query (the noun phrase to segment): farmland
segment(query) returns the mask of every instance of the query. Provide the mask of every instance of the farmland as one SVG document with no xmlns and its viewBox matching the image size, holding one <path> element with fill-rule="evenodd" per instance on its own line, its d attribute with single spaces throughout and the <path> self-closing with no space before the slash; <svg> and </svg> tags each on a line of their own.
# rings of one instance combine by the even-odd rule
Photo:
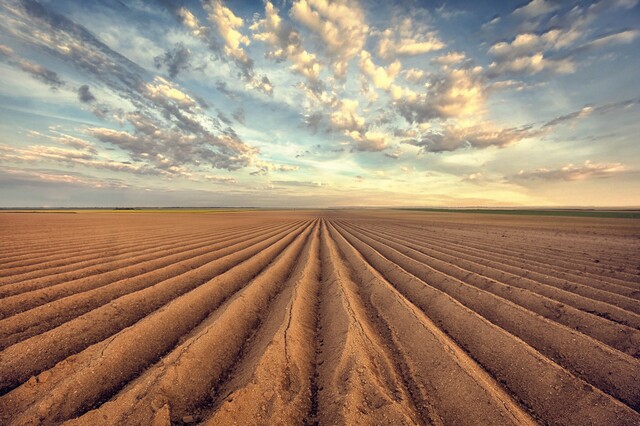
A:
<svg viewBox="0 0 640 426">
<path fill-rule="evenodd" d="M 0 227 L 0 424 L 49 424 L 241 424 L 565 424 L 640 425 L 640 220 L 629 218 L 567 217 L 381 210 L 231 211 L 212 214 L 193 212 L 101 212 L 78 214 L 40 213 L 1 213 Z"/>
</svg>

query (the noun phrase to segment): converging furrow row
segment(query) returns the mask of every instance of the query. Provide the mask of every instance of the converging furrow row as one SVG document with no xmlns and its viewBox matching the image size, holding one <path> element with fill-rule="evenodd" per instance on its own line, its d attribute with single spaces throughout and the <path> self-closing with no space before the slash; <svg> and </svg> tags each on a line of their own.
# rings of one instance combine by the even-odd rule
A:
<svg viewBox="0 0 640 426">
<path fill-rule="evenodd" d="M 312 212 L 262 213 L 193 217 L 186 225 L 174 217 L 147 218 L 142 231 L 110 216 L 97 218 L 98 239 L 72 230 L 90 228 L 88 221 L 75 226 L 72 218 L 59 218 L 59 236 L 38 248 L 36 236 L 22 230 L 25 240 L 0 253 L 0 423 L 9 425 L 164 424 L 493 424 L 583 424 L 640 425 L 640 287 L 630 271 L 634 255 L 629 255 L 615 273 L 602 272 L 582 260 L 573 268 L 563 258 L 555 264 L 549 252 L 537 256 L 516 244 L 492 248 L 476 228 L 449 229 L 427 221 L 407 226 L 397 217 L 378 222 L 364 213 Z M 627 242 L 621 239 L 610 244 L 623 253 Z M 118 241 L 108 238 L 111 223 Z M 569 257 L 570 248 L 557 248 Z M 467 231 L 468 244 L 459 239 Z"/>
</svg>

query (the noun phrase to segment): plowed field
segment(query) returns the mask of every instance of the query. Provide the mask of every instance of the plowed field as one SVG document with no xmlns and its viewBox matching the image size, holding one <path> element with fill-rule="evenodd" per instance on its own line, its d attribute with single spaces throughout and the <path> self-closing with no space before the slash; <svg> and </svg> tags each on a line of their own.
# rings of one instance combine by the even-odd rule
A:
<svg viewBox="0 0 640 426">
<path fill-rule="evenodd" d="M 203 213 L 0 213 L 0 424 L 14 425 L 325 424 L 389 424 L 499 425 L 503 424 L 640 425 L 640 220 L 403 212 L 373 210 Z"/>
</svg>

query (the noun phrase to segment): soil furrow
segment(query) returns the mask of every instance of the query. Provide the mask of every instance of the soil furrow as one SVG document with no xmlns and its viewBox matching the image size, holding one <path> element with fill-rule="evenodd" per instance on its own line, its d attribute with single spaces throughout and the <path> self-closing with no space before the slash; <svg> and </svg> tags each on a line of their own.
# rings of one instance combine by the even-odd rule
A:
<svg viewBox="0 0 640 426">
<path fill-rule="evenodd" d="M 275 300 L 262 326 L 256 334 L 254 341 L 241 356 L 238 363 L 229 374 L 230 379 L 217 387 L 211 402 L 205 409 L 194 411 L 192 415 L 197 420 L 203 419 L 205 424 L 213 425 L 238 423 L 247 424 L 291 424 L 300 423 L 311 409 L 311 386 L 314 366 L 318 291 L 320 267 L 319 252 L 319 234 L 320 226 L 318 222 L 309 242 L 302 251 L 301 257 L 279 296 Z"/>
<path fill-rule="evenodd" d="M 101 256 L 80 262 L 75 262 L 72 256 L 69 264 L 59 267 L 33 271 L 29 273 L 5 277 L 3 283 L 0 287 L 0 296 L 6 296 L 32 289 L 51 285 L 66 281 L 96 274 L 152 259 L 157 256 L 158 248 L 164 245 L 147 247 L 143 246 L 126 253 L 122 253 L 112 256 Z M 180 251 L 184 245 L 184 239 L 178 237 L 166 246 L 169 254 L 173 248 L 175 253 Z M 206 245 L 211 236 L 203 238 L 204 242 L 196 240 L 194 245 Z M 219 238 L 217 235 L 212 237 Z"/>
<path fill-rule="evenodd" d="M 210 289 L 217 280 L 230 280 L 234 273 L 227 273 L 232 268 L 244 277 L 243 263 L 250 259 L 255 262 L 284 246 L 301 231 L 302 227 L 298 226 L 295 230 L 287 230 L 252 246 L 235 252 L 210 263 L 140 291 L 120 297 L 110 303 L 78 317 L 52 330 L 25 340 L 7 348 L 1 353 L 0 366 L 0 391 L 5 392 L 25 381 L 31 376 L 52 367 L 55 363 L 92 345 L 135 323 L 172 300 L 186 293 L 199 294 L 206 290 L 195 291 L 207 282 L 206 289 Z M 30 353 L 39 353 L 38 357 L 33 357 Z"/>
<path fill-rule="evenodd" d="M 323 282 L 326 303 L 322 307 L 322 326 L 323 344 L 319 359 L 318 374 L 318 424 L 359 424 L 366 422 L 373 424 L 441 424 L 440 418 L 424 394 L 412 393 L 386 344 L 377 333 L 369 318 L 356 284 L 352 281 L 346 262 L 342 259 L 325 222 L 321 240 L 321 254 Z"/>
<path fill-rule="evenodd" d="M 640 220 L 631 220 L 340 208 L 323 210 L 256 210 L 225 212 L 83 212 L 76 214 L 2 213 L 0 226 L 0 425 L 160 425 L 279 424 L 482 425 L 487 424 L 640 425 Z"/>
<path fill-rule="evenodd" d="M 558 244 L 550 254 L 546 247 L 535 246 L 534 240 L 527 240 L 528 245 L 515 244 L 513 235 L 512 237 L 509 232 L 501 231 L 501 238 L 496 238 L 492 243 L 484 242 L 486 238 L 447 235 L 447 239 L 442 237 L 443 233 L 441 229 L 437 234 L 426 235 L 425 229 L 419 229 L 418 233 L 428 240 L 463 248 L 477 250 L 480 254 L 489 253 L 502 256 L 507 259 L 514 260 L 519 264 L 525 264 L 541 270 L 551 269 L 559 273 L 569 273 L 574 276 L 568 279 L 583 279 L 587 285 L 589 279 L 601 280 L 614 284 L 639 289 L 640 277 L 637 273 L 624 272 L 594 266 L 595 259 L 600 262 L 600 255 L 590 255 L 588 262 L 581 262 L 571 258 L 580 252 L 574 249 L 567 252 L 566 256 L 559 255 Z M 399 227 L 396 223 L 388 228 L 391 229 L 407 230 L 405 226 Z M 628 268 L 638 267 L 637 263 L 629 262 Z M 609 254 L 608 258 L 609 262 L 617 256 Z M 618 276 L 611 276 L 614 272 Z M 618 254 L 618 258 L 624 256 Z M 614 268 L 620 267 L 614 264 Z"/>
<path fill-rule="evenodd" d="M 204 232 L 189 234 L 182 232 L 175 233 L 144 238 L 144 236 L 136 235 L 127 236 L 127 240 L 117 240 L 111 239 L 103 242 L 87 241 L 85 245 L 71 250 L 64 250 L 52 249 L 48 251 L 48 255 L 37 259 L 32 257 L 30 262 L 22 261 L 5 264 L 0 267 L 0 276 L 3 281 L 6 277 L 31 273 L 42 270 L 74 265 L 84 261 L 99 258 L 111 258 L 129 253 L 135 253 L 150 248 L 163 246 L 180 240 L 194 242 L 213 236 L 212 232 Z"/>
<path fill-rule="evenodd" d="M 275 231 L 267 232 L 261 235 L 256 235 L 251 238 L 241 238 L 239 242 L 232 242 L 219 247 L 213 246 L 207 249 L 201 254 L 186 259 L 180 258 L 175 261 L 167 262 L 167 266 L 154 268 L 148 268 L 149 272 L 127 278 L 51 302 L 47 304 L 13 316 L 0 321 L 0 349 L 56 327 L 61 324 L 126 294 L 133 293 L 180 275 L 187 271 L 192 270 L 230 254 L 251 246 L 282 231 L 279 226 Z"/>
<path fill-rule="evenodd" d="M 590 278 L 566 271 L 560 271 L 548 265 L 543 268 L 537 267 L 530 262 L 524 263 L 521 258 L 515 257 L 510 258 L 497 254 L 495 250 L 473 251 L 467 246 L 457 245 L 450 241 L 439 240 L 434 243 L 434 239 L 425 239 L 416 234 L 399 231 L 394 232 L 382 230 L 378 227 L 367 227 L 378 232 L 382 232 L 386 235 L 391 235 L 406 241 L 411 241 L 425 247 L 433 248 L 445 253 L 456 256 L 460 256 L 473 261 L 480 261 L 487 265 L 490 265 L 498 269 L 536 280 L 540 282 L 560 286 L 564 285 L 579 289 L 584 286 L 635 299 L 640 299 L 640 291 L 634 283 L 627 283 L 619 284 L 603 281 L 598 276 L 598 279 Z"/>
<path fill-rule="evenodd" d="M 432 286 L 442 284 L 428 279 L 424 281 L 403 268 L 413 260 L 381 244 L 366 244 L 345 232 L 345 237 L 381 274 L 450 336 L 514 395 L 522 403 L 538 417 L 554 424 L 633 424 L 640 421 L 640 415 L 631 408 L 578 378 L 545 357 L 523 341 L 497 326 L 442 291 Z M 416 273 L 420 276 L 427 267 L 418 263 Z M 630 382 L 626 388 L 630 393 L 638 392 Z M 475 290 L 475 294 L 481 294 L 481 290 Z"/>
<path fill-rule="evenodd" d="M 210 239 L 204 243 L 192 245 L 188 244 L 179 245 L 175 250 L 156 250 L 155 255 L 147 260 L 125 262 L 118 267 L 98 274 L 50 285 L 44 287 L 10 296 L 0 299 L 0 318 L 6 317 L 64 297 L 84 292 L 125 279 L 132 279 L 137 276 L 142 280 L 142 275 L 151 278 L 148 274 L 162 275 L 159 269 L 169 267 L 174 264 L 208 254 L 219 249 L 251 239 L 261 234 L 266 234 L 264 227 L 241 234 Z M 265 228 L 271 232 L 275 232 L 287 226 Z M 150 285 L 153 281 L 146 281 Z"/>
<path fill-rule="evenodd" d="M 200 404 L 207 401 L 222 375 L 235 361 L 247 339 L 260 325 L 262 317 L 268 310 L 270 303 L 290 274 L 312 230 L 312 225 L 308 224 L 303 231 L 290 234 L 286 239 L 286 245 L 281 245 L 278 252 L 272 252 L 262 265 L 263 271 L 231 285 L 235 294 L 222 306 L 210 296 L 202 298 L 199 304 L 194 300 L 187 305 L 179 300 L 159 313 L 144 320 L 135 332 L 140 333 L 142 328 L 160 338 L 164 338 L 162 331 L 156 330 L 174 306 L 214 314 L 205 320 L 197 330 L 112 399 L 68 424 L 92 424 L 98 422 L 113 424 L 143 424 L 179 422 Z M 74 403 L 71 407 L 67 401 L 56 401 L 66 406 L 60 420 L 68 419 L 80 412 L 83 404 Z M 103 357 L 104 362 L 90 367 L 94 375 L 107 375 L 111 363 Z M 97 378 L 93 377 L 84 383 L 84 387 L 91 387 Z M 220 283 L 213 289 L 201 288 L 216 293 L 220 291 Z M 111 343 L 113 350 L 120 351 L 115 343 Z M 193 293 L 185 297 L 195 299 Z M 38 404 L 52 402 L 46 399 Z M 144 334 L 144 339 L 149 339 L 150 335 Z M 189 374 L 193 371 L 198 371 L 197 375 Z M 92 388 L 91 394 L 99 394 Z M 220 305 L 219 311 L 212 310 Z"/>
<path fill-rule="evenodd" d="M 574 328 L 579 326 L 580 331 L 593 336 L 618 349 L 637 355 L 637 350 L 640 340 L 640 333 L 637 329 L 640 325 L 640 315 L 600 301 L 596 301 L 568 292 L 541 284 L 532 280 L 503 273 L 497 273 L 481 263 L 472 263 L 451 257 L 444 257 L 438 253 L 410 243 L 397 243 L 392 237 L 385 240 L 389 246 L 422 263 L 426 264 L 442 273 L 453 277 L 509 300 L 550 319 Z M 599 318 L 593 318 L 593 314 L 599 314 Z M 576 313 L 577 308 L 581 310 L 582 314 Z M 612 320 L 620 324 L 611 323 Z"/>
<path fill-rule="evenodd" d="M 338 232 L 334 229 L 331 236 L 348 260 L 360 285 L 361 294 L 368 308 L 371 320 L 378 323 L 377 330 L 380 335 L 386 336 L 387 346 L 394 349 L 394 358 L 400 361 L 400 369 L 404 371 L 405 380 L 411 382 L 410 388 L 414 388 L 416 392 L 424 392 L 438 411 L 439 419 L 444 424 L 534 424 L 533 420 L 507 395 L 497 383 L 417 308 L 408 301 L 362 258 L 359 252 Z"/>
</svg>

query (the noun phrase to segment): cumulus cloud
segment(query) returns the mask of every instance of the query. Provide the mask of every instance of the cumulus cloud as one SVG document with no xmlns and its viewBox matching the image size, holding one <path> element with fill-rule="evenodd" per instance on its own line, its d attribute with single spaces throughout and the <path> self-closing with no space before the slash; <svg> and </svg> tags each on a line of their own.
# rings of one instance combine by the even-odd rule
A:
<svg viewBox="0 0 640 426">
<path fill-rule="evenodd" d="M 160 104 L 173 103 L 179 107 L 179 108 L 188 110 L 196 106 L 196 102 L 192 97 L 178 89 L 175 84 L 161 77 L 155 77 L 151 83 L 146 83 L 143 87 L 143 93 L 150 99 Z"/>
<path fill-rule="evenodd" d="M 266 76 L 256 76 L 254 70 L 254 62 L 249 56 L 245 49 L 251 42 L 249 37 L 241 32 L 245 25 L 243 19 L 235 15 L 233 11 L 224 5 L 221 0 L 206 0 L 202 2 L 207 14 L 207 19 L 213 26 L 208 26 L 200 22 L 194 13 L 184 6 L 179 6 L 176 2 L 164 0 L 162 2 L 171 12 L 189 31 L 192 36 L 204 42 L 217 60 L 230 60 L 235 63 L 239 71 L 239 77 L 248 82 L 248 87 L 256 89 L 268 95 L 273 95 L 273 85 Z M 180 55 L 173 54 L 172 58 L 175 63 L 181 63 L 180 56 L 185 57 L 185 51 L 179 50 Z"/>
<path fill-rule="evenodd" d="M 373 62 L 370 53 L 365 50 L 363 50 L 360 55 L 360 61 L 359 63 L 362 73 L 368 77 L 376 88 L 388 91 L 401 69 L 401 65 L 399 61 L 395 61 L 387 67 L 376 66 Z"/>
<path fill-rule="evenodd" d="M 528 172 L 521 170 L 518 174 L 511 176 L 510 180 L 517 181 L 543 180 L 545 181 L 574 181 L 583 180 L 591 178 L 608 178 L 625 171 L 625 166 L 621 163 L 593 163 L 587 159 L 584 164 L 580 165 L 569 164 L 559 168 L 553 169 L 541 168 Z"/>
<path fill-rule="evenodd" d="M 423 80 L 427 75 L 425 71 L 420 69 L 414 68 L 410 68 L 410 69 L 403 71 L 402 74 L 403 74 L 405 79 L 410 82 L 416 84 L 422 82 Z"/>
<path fill-rule="evenodd" d="M 156 56 L 154 60 L 155 67 L 159 69 L 165 66 L 170 77 L 174 78 L 178 75 L 180 71 L 188 70 L 190 66 L 191 51 L 185 47 L 183 43 L 176 43 L 174 47 L 170 50 L 166 51 L 164 55 Z"/>
<path fill-rule="evenodd" d="M 228 7 L 224 6 L 220 0 L 209 0 L 203 4 L 208 13 L 208 19 L 213 25 L 219 36 L 223 42 L 223 50 L 225 54 L 233 59 L 238 65 L 244 77 L 250 81 L 253 77 L 253 62 L 248 56 L 243 47 L 250 45 L 250 39 L 239 30 L 244 26 L 244 21 L 233 13 Z"/>
<path fill-rule="evenodd" d="M 278 11 L 269 0 L 265 4 L 265 15 L 264 19 L 256 20 L 250 28 L 254 32 L 253 39 L 269 44 L 270 48 L 266 53 L 267 58 L 277 61 L 289 60 L 292 64 L 290 69 L 305 78 L 310 88 L 315 92 L 321 90 L 321 85 L 319 80 L 319 76 L 321 69 L 321 64 L 315 54 L 309 52 L 303 48 L 300 33 L 294 29 L 292 25 L 285 21 L 279 16 Z"/>
<path fill-rule="evenodd" d="M 391 95 L 400 114 L 410 123 L 421 123 L 438 118 L 447 118 L 468 116 L 479 113 L 483 108 L 486 96 L 482 79 L 482 69 L 478 67 L 471 69 L 448 69 L 442 74 L 431 78 L 426 87 L 427 91 L 418 93 L 398 86 L 391 86 Z"/>
<path fill-rule="evenodd" d="M 359 102 L 357 100 L 349 99 L 343 99 L 339 101 L 338 106 L 329 116 L 330 126 L 332 130 L 342 130 L 350 132 L 353 131 L 361 131 L 365 125 L 365 118 L 358 114 L 358 106 Z"/>
<path fill-rule="evenodd" d="M 375 152 L 384 150 L 387 146 L 387 136 L 385 133 L 373 131 L 352 131 L 344 133 L 350 137 L 353 142 L 352 145 L 353 149 L 357 151 L 364 151 Z"/>
<path fill-rule="evenodd" d="M 341 79 L 345 77 L 349 61 L 360 53 L 364 46 L 369 28 L 365 21 L 364 14 L 357 4 L 350 0 L 340 0 L 332 2 L 324 0 L 297 0 L 292 5 L 290 11 L 291 16 L 310 30 L 319 40 L 319 44 L 330 61 L 335 76 Z"/>
<path fill-rule="evenodd" d="M 399 24 L 394 27 L 388 28 L 381 33 L 377 48 L 377 53 L 382 59 L 390 60 L 398 56 L 413 56 L 439 50 L 446 46 L 438 37 L 436 31 L 431 31 L 421 26 L 416 25 L 411 18 L 405 18 Z"/>
</svg>

